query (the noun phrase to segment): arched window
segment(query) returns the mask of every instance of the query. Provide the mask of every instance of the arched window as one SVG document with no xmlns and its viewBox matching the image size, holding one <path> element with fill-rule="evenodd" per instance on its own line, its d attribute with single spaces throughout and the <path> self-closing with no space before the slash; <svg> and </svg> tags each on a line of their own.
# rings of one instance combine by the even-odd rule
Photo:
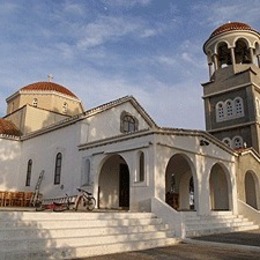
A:
<svg viewBox="0 0 260 260">
<path fill-rule="evenodd" d="M 233 117 L 233 104 L 232 100 L 227 100 L 225 103 L 226 110 L 226 114 L 227 118 Z"/>
<path fill-rule="evenodd" d="M 124 132 L 128 133 L 129 132 L 134 132 L 135 130 L 135 121 L 133 117 L 128 115 L 126 115 L 123 120 Z"/>
<path fill-rule="evenodd" d="M 144 181 L 145 163 L 144 165 L 144 153 L 142 152 L 140 152 L 139 157 L 139 181 L 142 182 Z"/>
<path fill-rule="evenodd" d="M 123 133 L 128 133 L 133 132 L 138 130 L 138 120 L 133 116 L 131 114 L 124 111 L 124 112 L 121 113 L 120 121 L 121 119 L 120 126 L 120 131 Z"/>
<path fill-rule="evenodd" d="M 241 117 L 245 116 L 244 115 L 244 107 L 243 100 L 241 97 L 237 97 L 233 100 L 229 99 L 224 102 L 221 101 L 216 104 L 216 120 L 217 122 L 229 120 Z"/>
<path fill-rule="evenodd" d="M 32 161 L 31 158 L 28 162 L 27 166 L 27 170 L 26 181 L 25 186 L 30 186 L 31 180 L 32 165 Z"/>
<path fill-rule="evenodd" d="M 86 186 L 90 185 L 90 160 L 88 159 L 84 159 L 84 160 L 83 164 L 84 163 L 83 167 L 82 176 L 81 184 L 82 186 Z"/>
<path fill-rule="evenodd" d="M 222 121 L 224 118 L 224 107 L 223 102 L 218 102 L 216 105 L 216 118 L 217 122 Z"/>
<path fill-rule="evenodd" d="M 55 166 L 54 181 L 54 183 L 55 185 L 60 184 L 61 172 L 62 159 L 62 155 L 63 154 L 59 153 L 56 155 Z"/>
<path fill-rule="evenodd" d="M 234 149 L 242 148 L 243 146 L 243 140 L 241 136 L 235 136 L 232 140 L 233 145 L 232 145 Z"/>
<path fill-rule="evenodd" d="M 32 102 L 32 105 L 36 107 L 38 106 L 38 99 L 36 98 L 34 98 Z"/>
<path fill-rule="evenodd" d="M 236 117 L 240 117 L 244 116 L 244 112 L 243 99 L 240 97 L 236 97 L 234 100 L 234 105 L 235 113 Z"/>
<path fill-rule="evenodd" d="M 225 138 L 221 141 L 223 142 L 229 147 L 231 147 L 231 139 L 229 138 Z"/>
</svg>

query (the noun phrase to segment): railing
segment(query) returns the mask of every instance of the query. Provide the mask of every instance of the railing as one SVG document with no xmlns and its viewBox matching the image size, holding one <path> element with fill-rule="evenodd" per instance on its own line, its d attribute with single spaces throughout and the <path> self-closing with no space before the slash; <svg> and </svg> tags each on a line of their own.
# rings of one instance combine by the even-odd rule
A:
<svg viewBox="0 0 260 260">
<path fill-rule="evenodd" d="M 13 191 L 0 191 L 0 207 L 29 207 L 30 205 L 31 198 L 33 194 L 33 192 L 29 192 Z"/>
</svg>

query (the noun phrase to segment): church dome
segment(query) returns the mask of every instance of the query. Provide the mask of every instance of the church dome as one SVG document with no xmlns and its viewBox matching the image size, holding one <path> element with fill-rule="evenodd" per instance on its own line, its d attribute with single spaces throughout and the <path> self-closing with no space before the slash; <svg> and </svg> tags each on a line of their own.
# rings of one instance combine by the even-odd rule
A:
<svg viewBox="0 0 260 260">
<path fill-rule="evenodd" d="M 19 136 L 22 134 L 20 132 L 16 127 L 11 121 L 1 118 L 0 119 L 0 134 L 8 135 Z"/>
<path fill-rule="evenodd" d="M 55 91 L 65 95 L 70 96 L 76 98 L 78 97 L 68 89 L 56 83 L 50 82 L 37 82 L 28 85 L 22 88 L 21 87 L 21 91 Z"/>
<path fill-rule="evenodd" d="M 209 38 L 211 38 L 225 32 L 238 30 L 242 30 L 255 31 L 252 27 L 244 23 L 238 22 L 229 22 L 227 23 L 222 25 L 213 31 Z"/>
</svg>

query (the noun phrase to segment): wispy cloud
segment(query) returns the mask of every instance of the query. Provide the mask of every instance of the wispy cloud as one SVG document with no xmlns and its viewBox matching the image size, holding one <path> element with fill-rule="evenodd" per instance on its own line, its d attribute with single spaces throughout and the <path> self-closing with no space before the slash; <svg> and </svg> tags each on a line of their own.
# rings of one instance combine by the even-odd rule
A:
<svg viewBox="0 0 260 260">
<path fill-rule="evenodd" d="M 159 32 L 157 30 L 149 28 L 142 19 L 129 17 L 100 16 L 97 20 L 82 27 L 80 31 L 81 31 L 80 35 L 82 36 L 77 44 L 78 48 L 89 48 L 98 46 L 103 44 L 107 42 L 115 42 L 119 40 L 123 37 L 129 36 L 145 38 L 149 37 L 154 36 Z"/>
<path fill-rule="evenodd" d="M 145 6 L 151 3 L 153 1 L 151 0 L 130 0 L 132 1 L 126 0 L 105 0 L 101 2 L 105 3 L 103 4 L 106 5 L 110 6 L 127 7 L 132 7 L 138 5 Z"/>
<path fill-rule="evenodd" d="M 204 124 L 203 107 L 201 98 L 202 90 L 200 83 L 208 80 L 208 71 L 206 57 L 202 50 L 203 43 L 214 29 L 221 24 L 229 20 L 237 20 L 251 24 L 254 28 L 259 29 L 259 0 L 232 0 L 224 2 L 220 0 L 213 1 L 209 0 L 198 1 L 146 0 L 93 0 L 89 1 L 81 0 L 45 1 L 21 0 L 1 1 L 0 17 L 0 31 L 1 35 L 0 44 L 0 112 L 3 116 L 5 112 L 5 98 L 11 95 L 21 87 L 36 81 L 46 80 L 49 73 L 54 74 L 54 81 L 71 89 L 83 102 L 87 108 L 102 104 L 112 99 L 127 95 L 134 95 L 159 125 L 176 127 L 203 128 Z"/>
</svg>

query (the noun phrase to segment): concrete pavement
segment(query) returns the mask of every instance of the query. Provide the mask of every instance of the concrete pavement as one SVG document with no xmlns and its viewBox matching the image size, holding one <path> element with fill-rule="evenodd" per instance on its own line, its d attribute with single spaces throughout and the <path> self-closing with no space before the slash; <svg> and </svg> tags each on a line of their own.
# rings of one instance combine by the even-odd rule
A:
<svg viewBox="0 0 260 260">
<path fill-rule="evenodd" d="M 260 260 L 260 229 L 257 230 L 213 235 L 184 240 L 183 242 L 177 245 L 168 247 L 156 248 L 142 251 L 121 253 L 119 254 L 108 255 L 85 258 L 87 260 L 126 260 L 130 259 L 147 260 L 197 260 L 249 260 Z"/>
</svg>

